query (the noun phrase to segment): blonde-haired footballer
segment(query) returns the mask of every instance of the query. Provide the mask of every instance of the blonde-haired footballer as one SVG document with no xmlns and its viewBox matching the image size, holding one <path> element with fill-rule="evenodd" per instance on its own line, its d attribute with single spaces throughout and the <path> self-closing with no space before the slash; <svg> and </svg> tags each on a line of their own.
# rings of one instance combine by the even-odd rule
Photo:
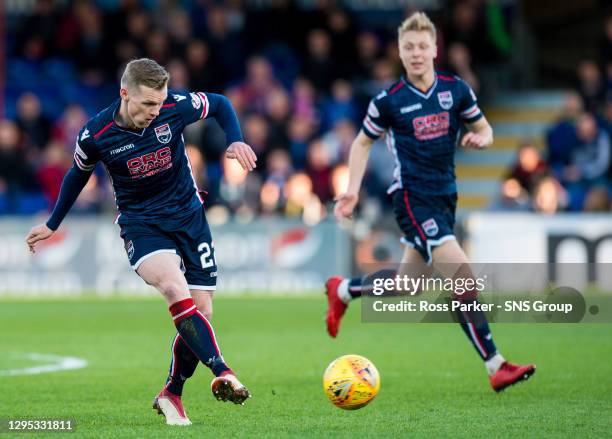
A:
<svg viewBox="0 0 612 439">
<path fill-rule="evenodd" d="M 403 233 L 404 253 L 398 274 L 415 278 L 432 274 L 434 270 L 447 278 L 473 278 L 467 257 L 453 235 L 457 195 L 454 159 L 457 137 L 463 122 L 469 131 L 460 139 L 460 146 L 477 149 L 489 148 L 493 141 L 492 129 L 478 106 L 475 94 L 461 78 L 437 72 L 433 67 L 437 52 L 435 27 L 426 14 L 418 11 L 405 20 L 398 29 L 399 54 L 406 73 L 395 84 L 372 99 L 360 131 L 352 145 L 349 158 L 349 182 L 347 191 L 336 198 L 335 215 L 337 219 L 351 217 L 358 202 L 358 196 L 372 143 L 386 132 L 386 143 L 395 157 L 394 181 L 387 191 L 392 198 L 396 220 Z M 478 309 L 475 291 L 455 297 L 470 306 L 471 311 L 457 311 L 457 317 L 464 331 L 485 363 L 493 390 L 498 391 L 527 378 L 535 372 L 535 365 L 520 366 L 507 362 L 495 346 L 485 314 Z M 363 291 L 370 288 L 361 278 L 350 279 L 334 276 L 325 283 L 328 301 L 327 328 L 330 335 L 336 338 L 342 317 L 351 299 L 361 296 Z"/>
</svg>

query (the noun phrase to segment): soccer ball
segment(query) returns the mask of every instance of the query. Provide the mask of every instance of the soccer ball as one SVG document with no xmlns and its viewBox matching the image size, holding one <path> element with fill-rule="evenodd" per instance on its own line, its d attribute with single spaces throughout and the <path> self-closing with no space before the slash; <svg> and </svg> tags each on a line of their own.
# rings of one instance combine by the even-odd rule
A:
<svg viewBox="0 0 612 439">
<path fill-rule="evenodd" d="M 338 358 L 330 363 L 325 371 L 323 379 L 323 388 L 326 395 L 333 404 L 340 408 L 348 410 L 355 410 L 365 406 L 377 395 L 380 387 L 380 379 L 378 371 L 374 365 L 367 358 L 357 355 L 346 355 Z"/>
</svg>

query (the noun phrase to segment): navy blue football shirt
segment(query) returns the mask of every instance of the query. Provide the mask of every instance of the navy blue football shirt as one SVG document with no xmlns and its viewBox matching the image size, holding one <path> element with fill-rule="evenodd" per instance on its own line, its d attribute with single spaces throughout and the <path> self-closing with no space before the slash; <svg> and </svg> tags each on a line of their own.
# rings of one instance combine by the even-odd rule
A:
<svg viewBox="0 0 612 439">
<path fill-rule="evenodd" d="M 103 164 L 111 180 L 119 213 L 117 222 L 121 224 L 133 221 L 162 219 L 194 211 L 202 205 L 186 152 L 182 133 L 186 125 L 215 114 L 210 108 L 231 108 L 226 98 L 220 95 L 169 90 L 168 97 L 161 108 L 160 113 L 148 127 L 136 130 L 120 127 L 115 122 L 115 113 L 119 111 L 121 100 L 117 99 L 113 104 L 99 113 L 81 129 L 76 144 L 73 164 L 82 171 L 91 172 L 99 161 Z M 228 135 L 228 143 L 242 139 L 240 131 L 234 140 Z"/>
<path fill-rule="evenodd" d="M 386 143 L 395 158 L 394 181 L 387 192 L 391 193 L 397 189 L 406 188 L 433 195 L 451 194 L 456 192 L 454 157 L 457 139 L 462 123 L 472 123 L 484 116 L 478 106 L 475 94 L 467 84 L 457 76 L 444 75 L 436 72 L 434 82 L 428 91 L 424 92 L 416 88 L 404 77 L 370 101 L 367 114 L 363 121 L 362 128 L 365 134 L 375 140 L 387 131 Z"/>
</svg>

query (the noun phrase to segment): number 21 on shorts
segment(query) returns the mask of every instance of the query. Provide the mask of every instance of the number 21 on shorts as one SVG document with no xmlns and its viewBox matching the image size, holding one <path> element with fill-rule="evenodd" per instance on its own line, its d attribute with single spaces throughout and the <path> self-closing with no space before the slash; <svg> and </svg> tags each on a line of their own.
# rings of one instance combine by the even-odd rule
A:
<svg viewBox="0 0 612 439">
<path fill-rule="evenodd" d="M 213 252 L 214 248 L 214 243 L 209 244 L 208 242 L 203 242 L 199 244 L 197 249 L 200 254 L 201 252 L 200 259 L 202 267 L 203 269 L 212 267 L 216 265 Z"/>
</svg>

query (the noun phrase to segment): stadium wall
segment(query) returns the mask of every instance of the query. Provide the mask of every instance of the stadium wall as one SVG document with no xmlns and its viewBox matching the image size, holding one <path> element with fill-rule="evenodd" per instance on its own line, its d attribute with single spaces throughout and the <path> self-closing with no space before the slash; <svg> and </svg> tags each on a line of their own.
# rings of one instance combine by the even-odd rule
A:
<svg viewBox="0 0 612 439">
<path fill-rule="evenodd" d="M 273 219 L 241 224 L 236 222 L 215 226 L 213 232 L 219 270 L 219 294 L 250 294 L 291 295 L 320 292 L 327 277 L 334 274 L 360 273 L 365 269 L 358 263 L 361 243 L 352 246 L 352 236 L 329 220 L 311 228 L 289 220 Z M 74 219 L 68 222 L 47 242 L 42 242 L 35 256 L 28 253 L 24 238 L 31 224 L 17 218 L 0 219 L 0 296 L 36 297 L 96 295 L 157 295 L 153 289 L 145 285 L 129 266 L 117 225 L 104 217 L 93 219 Z M 479 212 L 466 216 L 463 223 L 464 245 L 471 260 L 480 264 L 513 263 L 544 264 L 548 263 L 585 265 L 612 263 L 612 215 L 588 214 L 561 214 L 549 216 L 526 213 L 503 213 Z M 385 260 L 390 262 L 399 260 L 401 248 L 397 243 L 396 230 L 389 230 L 384 239 L 369 244 L 373 247 L 394 247 Z M 380 252 L 370 251 L 368 261 Z"/>
<path fill-rule="evenodd" d="M 76 219 L 69 221 L 50 239 L 41 243 L 35 255 L 29 254 L 24 239 L 31 224 L 15 218 L 0 220 L 0 296 L 66 296 L 123 294 L 130 295 L 157 295 L 133 271 L 128 262 L 118 227 L 107 218 L 89 219 Z M 284 220 L 261 220 L 246 224 L 230 223 L 214 227 L 214 241 L 218 268 L 218 289 L 221 294 L 237 294 L 246 293 L 287 295 L 320 292 L 327 277 L 333 274 L 348 272 L 350 268 L 350 235 L 330 222 L 307 228 L 301 223 Z"/>
</svg>

